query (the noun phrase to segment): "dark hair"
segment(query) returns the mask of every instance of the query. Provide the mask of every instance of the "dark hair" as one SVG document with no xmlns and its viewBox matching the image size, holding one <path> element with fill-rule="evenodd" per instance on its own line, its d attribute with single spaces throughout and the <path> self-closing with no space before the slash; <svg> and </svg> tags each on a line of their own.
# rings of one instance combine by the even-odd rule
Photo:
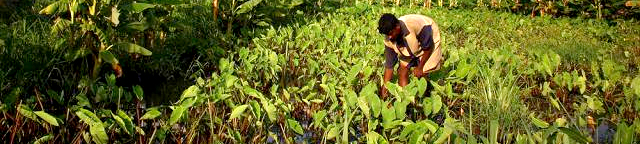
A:
<svg viewBox="0 0 640 144">
<path fill-rule="evenodd" d="M 399 22 L 399 20 L 392 14 L 388 13 L 384 13 L 379 20 L 378 25 L 378 31 L 379 33 L 387 35 L 392 30 L 396 27 Z"/>
</svg>

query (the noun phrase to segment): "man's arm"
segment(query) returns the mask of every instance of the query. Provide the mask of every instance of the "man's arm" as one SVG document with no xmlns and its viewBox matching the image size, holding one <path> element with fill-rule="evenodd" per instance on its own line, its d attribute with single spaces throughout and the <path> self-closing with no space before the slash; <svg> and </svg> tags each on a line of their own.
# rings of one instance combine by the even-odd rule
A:
<svg viewBox="0 0 640 144">
<path fill-rule="evenodd" d="M 433 39 L 432 34 L 433 36 L 433 31 L 431 25 L 427 25 L 429 26 L 424 26 L 421 31 L 418 35 L 418 41 L 420 41 L 420 45 L 422 49 L 423 53 L 419 60 L 419 64 L 417 66 L 414 70 L 414 74 L 415 76 L 420 78 L 424 75 L 422 70 L 423 70 L 424 65 L 431 55 L 433 51 L 434 45 Z"/>
<path fill-rule="evenodd" d="M 385 69 L 383 79 L 383 83 L 381 86 L 381 91 L 380 95 L 381 95 L 383 99 L 386 98 L 387 94 L 387 90 L 385 86 L 385 84 L 391 80 L 393 76 L 393 69 L 398 60 L 397 55 L 397 53 L 390 48 L 386 46 L 385 47 L 385 61 L 384 65 Z"/>
</svg>

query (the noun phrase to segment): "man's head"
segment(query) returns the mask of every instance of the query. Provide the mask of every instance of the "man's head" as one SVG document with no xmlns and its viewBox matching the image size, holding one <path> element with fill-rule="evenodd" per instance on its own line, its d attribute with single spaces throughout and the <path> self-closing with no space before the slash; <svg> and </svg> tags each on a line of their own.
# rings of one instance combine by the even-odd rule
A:
<svg viewBox="0 0 640 144">
<path fill-rule="evenodd" d="M 378 29 L 379 33 L 386 35 L 386 38 L 389 39 L 395 39 L 398 34 L 400 33 L 400 29 L 399 25 L 400 21 L 392 14 L 387 13 L 383 14 L 379 20 L 378 25 Z"/>
</svg>

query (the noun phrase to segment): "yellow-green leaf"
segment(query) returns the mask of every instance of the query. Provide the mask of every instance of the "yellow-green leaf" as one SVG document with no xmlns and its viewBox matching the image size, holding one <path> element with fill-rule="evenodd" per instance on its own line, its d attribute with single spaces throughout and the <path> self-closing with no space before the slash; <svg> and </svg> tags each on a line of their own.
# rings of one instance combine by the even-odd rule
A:
<svg viewBox="0 0 640 144">
<path fill-rule="evenodd" d="M 230 116 L 229 120 L 231 120 L 238 117 L 242 114 L 243 114 L 246 109 L 249 105 L 245 104 L 246 105 L 237 106 L 239 107 L 234 108 Z"/>
<path fill-rule="evenodd" d="M 149 111 L 144 114 L 140 119 L 144 120 L 149 119 L 154 119 L 162 114 L 158 111 L 159 110 L 153 109 Z"/>
<path fill-rule="evenodd" d="M 44 120 L 48 123 L 55 126 L 59 126 L 58 122 L 57 122 L 56 118 L 49 114 L 43 111 L 38 111 L 34 112 L 36 115 Z"/>
<path fill-rule="evenodd" d="M 287 123 L 289 127 L 290 128 L 295 132 L 301 135 L 304 133 L 304 132 L 301 125 L 298 123 L 299 122 L 292 119 L 287 119 Z"/>
<path fill-rule="evenodd" d="M 143 47 L 133 43 L 123 42 L 115 45 L 115 46 L 119 47 L 119 48 L 124 50 L 129 53 L 137 53 L 145 56 L 149 56 L 152 55 L 152 52 L 148 50 Z"/>
</svg>

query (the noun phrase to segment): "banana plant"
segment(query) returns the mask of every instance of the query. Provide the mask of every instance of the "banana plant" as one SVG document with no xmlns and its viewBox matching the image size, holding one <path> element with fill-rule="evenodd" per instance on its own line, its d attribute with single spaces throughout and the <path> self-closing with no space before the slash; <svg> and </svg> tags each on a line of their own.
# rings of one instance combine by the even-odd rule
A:
<svg viewBox="0 0 640 144">
<path fill-rule="evenodd" d="M 152 52 L 137 44 L 126 41 L 127 37 L 118 37 L 120 20 L 121 15 L 120 10 L 125 4 L 138 5 L 130 9 L 141 11 L 150 7 L 139 6 L 143 4 L 130 1 L 109 1 L 87 0 L 58 0 L 50 4 L 38 13 L 45 15 L 51 15 L 55 20 L 50 32 L 57 34 L 62 34 L 62 38 L 69 45 L 71 49 L 67 51 L 66 58 L 71 61 L 91 55 L 93 62 L 93 67 L 91 71 L 91 76 L 94 80 L 99 74 L 100 68 L 104 62 L 110 63 L 118 77 L 122 76 L 122 69 L 117 58 L 116 58 L 112 49 L 117 49 L 121 51 L 149 56 Z"/>
</svg>

